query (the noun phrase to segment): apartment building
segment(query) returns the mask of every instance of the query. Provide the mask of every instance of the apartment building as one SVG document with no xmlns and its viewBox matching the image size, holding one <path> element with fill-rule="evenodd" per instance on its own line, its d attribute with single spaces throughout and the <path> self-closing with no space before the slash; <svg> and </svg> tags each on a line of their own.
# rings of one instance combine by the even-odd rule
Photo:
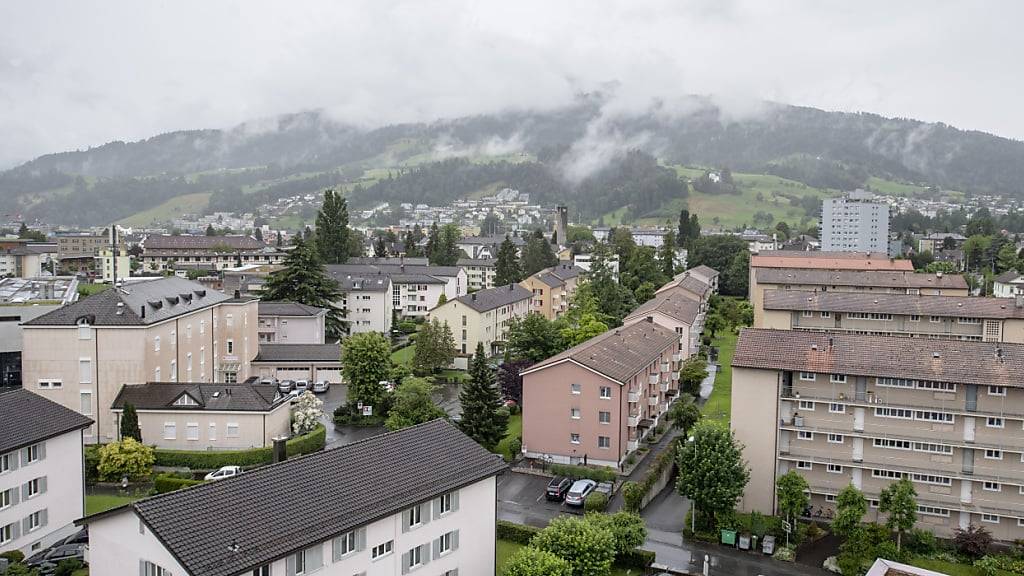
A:
<svg viewBox="0 0 1024 576">
<path fill-rule="evenodd" d="M 509 285 L 476 291 L 447 302 L 431 310 L 430 317 L 448 325 L 452 330 L 460 355 L 467 356 L 474 354 L 478 343 L 482 343 L 486 352 L 491 355 L 499 354 L 503 350 L 509 325 L 515 318 L 523 318 L 530 313 L 532 293 L 521 285 L 509 284 Z"/>
<path fill-rule="evenodd" d="M 986 526 L 998 540 L 1012 540 L 1024 536 L 1024 389 L 1024 344 L 904 338 L 840 333 L 747 329 L 741 333 L 733 359 L 732 426 L 753 472 L 740 506 L 744 509 L 774 513 L 775 479 L 792 469 L 806 477 L 814 506 L 834 510 L 836 493 L 852 482 L 872 502 L 866 520 L 885 521 L 878 509 L 879 492 L 897 479 L 910 478 L 918 494 L 918 525 L 943 537 L 971 524 Z"/>
<path fill-rule="evenodd" d="M 125 384 L 111 403 L 118 430 L 125 405 L 131 404 L 136 410 L 144 443 L 160 448 L 182 450 L 233 450 L 272 446 L 274 437 L 291 436 L 289 401 L 280 395 L 274 385 L 244 384 L 151 382 L 142 384 Z"/>
<path fill-rule="evenodd" d="M 888 252 L 889 218 L 889 207 L 887 203 L 876 201 L 873 193 L 859 189 L 850 192 L 839 198 L 824 198 L 822 208 L 822 218 L 819 226 L 822 251 L 869 252 Z"/>
<path fill-rule="evenodd" d="M 763 317 L 765 293 L 769 291 L 790 290 L 805 292 L 825 292 L 879 294 L 899 294 L 941 296 L 969 296 L 969 288 L 964 277 L 959 275 L 929 274 L 901 271 L 881 271 L 825 270 L 770 268 L 758 270 L 752 274 L 749 294 L 757 326 Z"/>
<path fill-rule="evenodd" d="M 397 576 L 401 574 L 494 576 L 495 570 L 496 477 L 507 465 L 445 421 L 437 420 L 265 467 L 232 478 L 140 500 L 126 506 L 84 518 L 90 534 L 90 570 L 97 574 L 161 574 L 208 576 L 321 574 L 325 576 Z"/>
<path fill-rule="evenodd" d="M 931 296 L 916 294 L 885 294 L 799 291 L 795 290 L 765 290 L 763 315 L 755 319 L 755 327 L 789 330 L 803 330 L 958 340 L 1024 343 L 1024 294 L 1013 300 L 959 296 Z"/>
<path fill-rule="evenodd" d="M 349 277 L 367 279 L 386 277 L 390 282 L 391 308 L 404 318 L 425 317 L 430 309 L 437 305 L 443 293 L 446 300 L 451 300 L 467 293 L 468 279 L 466 271 L 458 266 L 438 266 L 415 264 L 407 264 L 401 259 L 389 258 L 387 259 L 358 259 L 361 261 L 374 260 L 373 264 L 363 263 L 332 265 L 326 266 L 327 273 L 340 282 L 346 282 Z"/>
<path fill-rule="evenodd" d="M 22 386 L 22 323 L 75 301 L 78 297 L 77 287 L 79 283 L 75 277 L 47 277 L 27 279 L 17 278 L 0 278 L 0 304 L 4 313 L 0 316 L 0 386 Z"/>
<path fill-rule="evenodd" d="M 321 344 L 325 343 L 325 323 L 327 310 L 299 303 L 282 301 L 261 301 L 258 305 L 258 334 L 260 343 Z"/>
<path fill-rule="evenodd" d="M 467 284 L 469 292 L 494 287 L 494 279 L 496 272 L 496 264 L 497 260 L 494 258 L 480 258 L 476 259 L 468 258 L 461 258 L 457 261 L 457 265 L 465 270 L 467 275 Z"/>
<path fill-rule="evenodd" d="M 679 292 L 684 294 L 689 298 L 696 301 L 706 303 L 710 298 L 713 292 L 710 282 L 700 278 L 687 271 L 677 275 L 671 280 L 656 290 L 656 294 L 663 294 L 667 292 Z"/>
<path fill-rule="evenodd" d="M 394 316 L 392 302 L 393 284 L 390 277 L 382 274 L 354 274 L 337 272 L 330 275 L 338 282 L 341 300 L 334 305 L 345 310 L 350 334 L 373 332 L 390 333 Z"/>
<path fill-rule="evenodd" d="M 157 271 L 182 269 L 200 269 L 219 270 L 247 265 L 273 265 L 282 263 L 286 254 L 250 236 L 237 235 L 219 236 L 153 235 L 146 236 L 140 244 L 143 249 L 141 260 L 144 271 Z"/>
<path fill-rule="evenodd" d="M 257 296 L 263 291 L 263 286 L 270 274 L 284 267 L 279 265 L 262 265 L 250 264 L 248 265 L 221 269 L 222 285 L 221 291 L 227 294 L 233 294 L 238 293 L 243 296 Z"/>
<path fill-rule="evenodd" d="M 94 265 L 94 259 L 104 247 L 109 247 L 109 238 L 104 234 L 81 233 L 68 233 L 56 236 L 57 248 L 57 258 L 59 262 L 61 273 L 76 272 L 80 270 L 90 270 Z"/>
<path fill-rule="evenodd" d="M 192 382 L 232 382 L 244 380 L 250 375 L 250 363 L 258 351 L 258 301 L 253 298 L 231 298 L 204 288 L 199 284 L 175 276 L 132 283 L 96 294 L 23 323 L 22 379 L 25 387 L 35 393 L 93 418 L 96 425 L 85 432 L 87 442 L 109 442 L 117 439 L 118 431 L 110 405 L 123 384 L 153 381 Z"/>
<path fill-rule="evenodd" d="M 638 322 L 651 321 L 676 333 L 678 338 L 677 352 L 685 359 L 698 352 L 708 305 L 706 300 L 697 302 L 682 290 L 671 290 L 657 295 L 652 299 L 640 305 L 631 313 L 623 319 L 623 325 L 628 326 Z"/>
<path fill-rule="evenodd" d="M 717 293 L 719 288 L 719 279 L 720 273 L 716 270 L 706 265 L 701 264 L 686 271 L 689 275 L 707 284 L 711 287 L 712 293 Z"/>
<path fill-rule="evenodd" d="M 86 417 L 23 389 L 0 393 L 0 553 L 17 550 L 29 556 L 74 532 L 73 522 L 84 513 L 84 485 L 82 431 L 93 423 Z"/>
<path fill-rule="evenodd" d="M 533 296 L 531 311 L 539 313 L 549 320 L 554 320 L 566 312 L 581 280 L 581 269 L 573 264 L 565 263 L 560 264 L 540 271 L 523 280 L 520 284 L 532 292 Z"/>
<path fill-rule="evenodd" d="M 555 462 L 572 464 L 583 463 L 617 467 L 638 448 L 642 438 L 657 425 L 678 393 L 678 369 L 683 356 L 677 349 L 679 337 L 675 332 L 648 320 L 606 332 L 523 371 L 523 450 L 527 457 L 548 459 Z"/>
<path fill-rule="evenodd" d="M 54 271 L 53 267 L 57 260 L 57 245 L 53 243 L 28 243 L 12 248 L 0 249 L 0 276 L 11 276 L 21 278 L 31 278 L 49 275 Z"/>
<path fill-rule="evenodd" d="M 458 249 L 462 250 L 469 258 L 476 259 L 489 259 L 496 258 L 498 251 L 507 236 L 499 235 L 491 236 L 474 236 L 464 237 L 459 240 L 457 244 Z M 518 254 L 526 244 L 526 240 L 518 236 L 511 235 L 507 237 L 513 242 Z"/>
<path fill-rule="evenodd" d="M 1024 275 L 1014 270 L 1010 270 L 995 277 L 993 283 L 993 296 L 999 298 L 1013 298 L 1024 290 Z"/>
</svg>

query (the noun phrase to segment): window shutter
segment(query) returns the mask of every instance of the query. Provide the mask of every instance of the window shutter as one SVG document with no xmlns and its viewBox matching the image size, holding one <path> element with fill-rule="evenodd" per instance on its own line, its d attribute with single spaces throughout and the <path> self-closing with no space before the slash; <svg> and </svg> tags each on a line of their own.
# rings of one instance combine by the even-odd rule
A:
<svg viewBox="0 0 1024 576">
<path fill-rule="evenodd" d="M 286 559 L 286 576 L 296 576 L 296 564 L 295 555 L 289 555 Z"/>
<path fill-rule="evenodd" d="M 8 458 L 9 466 L 9 471 L 13 471 L 19 468 L 19 457 L 18 453 L 11 453 Z"/>
<path fill-rule="evenodd" d="M 146 576 L 146 571 L 145 560 L 140 559 L 139 562 L 139 576 Z"/>
<path fill-rule="evenodd" d="M 48 523 L 48 509 L 44 509 L 40 511 L 40 525 L 41 527 L 45 527 Z"/>
<path fill-rule="evenodd" d="M 17 488 L 13 488 L 8 490 L 10 498 L 10 502 L 12 506 L 17 505 L 20 501 L 20 492 Z"/>
<path fill-rule="evenodd" d="M 432 502 L 433 513 L 433 517 L 435 520 L 439 518 L 441 514 L 441 498 L 435 498 Z"/>
<path fill-rule="evenodd" d="M 27 500 L 28 496 L 29 484 L 25 483 L 26 484 L 22 484 L 21 488 L 22 496 L 22 500 Z"/>
<path fill-rule="evenodd" d="M 29 452 L 28 448 L 24 448 L 19 451 L 20 453 L 20 459 L 23 465 L 28 465 L 29 456 Z"/>
<path fill-rule="evenodd" d="M 366 528 L 364 527 L 358 529 L 356 533 L 356 550 L 361 551 L 365 550 L 366 546 Z"/>
<path fill-rule="evenodd" d="M 332 540 L 332 561 L 337 562 L 341 557 L 341 543 L 342 537 L 337 537 Z"/>
<path fill-rule="evenodd" d="M 46 455 L 46 442 L 42 442 L 38 444 L 38 448 L 39 446 L 38 452 L 39 458 L 40 460 L 45 459 Z"/>
<path fill-rule="evenodd" d="M 459 536 L 460 530 L 456 530 L 452 533 L 451 548 L 453 551 L 459 549 Z"/>
<path fill-rule="evenodd" d="M 459 491 L 453 491 L 451 494 L 451 511 L 453 512 L 459 510 Z"/>
<path fill-rule="evenodd" d="M 15 522 L 11 524 L 12 539 L 17 540 L 21 535 L 20 527 L 21 528 L 20 523 Z"/>
<path fill-rule="evenodd" d="M 47 491 L 47 478 L 48 477 L 44 476 L 39 479 L 39 486 L 40 494 L 46 493 Z"/>
<path fill-rule="evenodd" d="M 410 520 L 411 510 L 406 510 L 402 512 L 402 533 L 408 532 Z"/>
<path fill-rule="evenodd" d="M 421 504 L 421 522 L 423 525 L 428 524 L 431 520 L 431 506 L 432 502 L 429 501 Z"/>
<path fill-rule="evenodd" d="M 317 570 L 323 566 L 323 547 L 321 543 L 305 550 L 305 571 L 310 572 Z"/>
<path fill-rule="evenodd" d="M 429 545 L 421 545 L 421 562 L 423 566 L 429 563 L 431 559 L 431 551 Z"/>
<path fill-rule="evenodd" d="M 28 533 L 30 529 L 30 523 L 29 525 L 30 520 L 29 517 L 26 517 L 22 519 L 22 529 L 23 533 Z"/>
<path fill-rule="evenodd" d="M 401 574 L 407 574 L 409 570 L 409 552 L 407 552 L 402 554 L 401 561 Z"/>
<path fill-rule="evenodd" d="M 432 540 L 432 555 L 437 558 L 440 554 L 441 537 Z"/>
</svg>

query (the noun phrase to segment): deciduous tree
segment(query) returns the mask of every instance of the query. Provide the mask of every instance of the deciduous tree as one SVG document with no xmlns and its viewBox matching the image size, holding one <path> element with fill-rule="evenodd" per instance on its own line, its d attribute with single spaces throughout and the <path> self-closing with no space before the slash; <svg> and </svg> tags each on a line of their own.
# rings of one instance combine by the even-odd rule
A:
<svg viewBox="0 0 1024 576">
<path fill-rule="evenodd" d="M 323 414 L 323 401 L 316 397 L 312 392 L 308 390 L 301 395 L 292 413 L 292 430 L 294 434 L 299 435 L 306 434 L 317 428 L 320 424 Z"/>
<path fill-rule="evenodd" d="M 342 356 L 343 374 L 348 385 L 348 402 L 375 406 L 375 415 L 379 415 L 387 393 L 385 387 L 380 383 L 387 381 L 391 373 L 390 343 L 382 334 L 375 332 L 367 332 L 353 335 L 344 341 Z"/>
<path fill-rule="evenodd" d="M 434 403 L 432 397 L 435 387 L 426 379 L 414 377 L 407 377 L 396 387 L 392 404 L 384 425 L 390 430 L 397 430 L 439 418 L 447 417 L 445 411 Z"/>
<path fill-rule="evenodd" d="M 913 527 L 917 519 L 917 504 L 916 499 L 917 493 L 912 484 L 907 478 L 901 478 L 881 491 L 879 498 L 879 511 L 889 514 L 886 525 L 889 529 L 897 532 L 897 550 L 901 549 L 902 534 Z"/>
<path fill-rule="evenodd" d="M 615 556 L 620 556 L 641 546 L 645 541 L 647 534 L 645 523 L 639 514 L 624 511 L 612 514 L 594 513 L 585 515 L 585 521 L 603 527 L 611 532 L 615 542 Z"/>
<path fill-rule="evenodd" d="M 588 522 L 583 518 L 564 516 L 558 516 L 544 529 L 533 538 L 530 545 L 538 549 L 549 552 L 571 564 L 573 576 L 608 576 L 615 553 L 615 538 L 609 530 L 595 523 Z"/>
<path fill-rule="evenodd" d="M 683 396 L 671 405 L 667 416 L 675 427 L 681 430 L 683 436 L 687 436 L 692 428 L 701 417 L 700 409 L 690 396 Z"/>
<path fill-rule="evenodd" d="M 566 561 L 548 551 L 538 549 L 531 546 L 527 546 L 514 553 L 505 564 L 503 574 L 505 576 L 572 576 L 572 566 Z"/>
<path fill-rule="evenodd" d="M 676 486 L 679 493 L 689 498 L 694 504 L 694 513 L 707 528 L 713 527 L 721 515 L 731 512 L 749 480 L 750 472 L 742 457 L 742 446 L 736 441 L 732 432 L 717 422 L 702 419 L 693 427 L 691 435 L 695 440 L 682 443 L 677 452 L 677 459 L 680 471 Z"/>
<path fill-rule="evenodd" d="M 133 438 L 129 437 L 102 447 L 99 452 L 100 459 L 97 469 L 102 480 L 111 481 L 119 481 L 123 476 L 133 480 L 148 477 L 151 473 L 155 458 L 153 448 L 143 444 Z"/>
<path fill-rule="evenodd" d="M 809 504 L 808 484 L 805 478 L 794 470 L 790 471 L 779 477 L 776 482 L 776 492 L 779 513 L 788 521 L 792 522 L 806 510 Z"/>
<path fill-rule="evenodd" d="M 850 536 L 860 525 L 863 517 L 867 510 L 867 502 L 862 492 L 851 484 L 840 491 L 836 499 L 836 511 L 832 526 L 833 533 L 845 538 Z"/>
<path fill-rule="evenodd" d="M 423 325 L 417 336 L 413 360 L 413 368 L 418 374 L 425 375 L 433 373 L 452 364 L 456 353 L 456 345 L 450 328 L 447 323 L 443 324 L 435 318 Z"/>
<path fill-rule="evenodd" d="M 535 363 L 554 355 L 564 350 L 565 346 L 555 324 L 536 312 L 531 312 L 525 317 L 511 319 L 507 332 L 507 341 L 506 348 L 511 358 L 526 360 Z"/>
</svg>

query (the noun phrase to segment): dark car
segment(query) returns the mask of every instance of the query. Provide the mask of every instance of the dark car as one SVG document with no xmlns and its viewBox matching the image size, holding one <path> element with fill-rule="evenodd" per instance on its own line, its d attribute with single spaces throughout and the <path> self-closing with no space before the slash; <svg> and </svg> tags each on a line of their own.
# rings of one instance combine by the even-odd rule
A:
<svg viewBox="0 0 1024 576">
<path fill-rule="evenodd" d="M 565 477 L 554 477 L 548 484 L 546 490 L 546 496 L 547 500 L 556 501 L 560 501 L 564 500 L 565 496 L 572 484 L 572 480 Z"/>
</svg>

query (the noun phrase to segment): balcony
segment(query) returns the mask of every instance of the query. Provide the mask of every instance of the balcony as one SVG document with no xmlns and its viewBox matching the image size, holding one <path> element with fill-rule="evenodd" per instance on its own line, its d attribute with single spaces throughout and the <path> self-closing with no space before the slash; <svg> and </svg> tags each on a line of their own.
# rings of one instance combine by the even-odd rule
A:
<svg viewBox="0 0 1024 576">
<path fill-rule="evenodd" d="M 648 405 L 654 407 L 652 406 L 657 406 L 659 401 L 659 397 L 657 396 L 650 396 L 648 400 Z"/>
<path fill-rule="evenodd" d="M 628 427 L 636 427 L 639 425 L 640 417 L 639 415 L 630 415 L 627 420 Z"/>
<path fill-rule="evenodd" d="M 670 363 L 668 362 L 662 362 L 661 365 L 661 372 L 666 373 L 670 372 Z"/>
<path fill-rule="evenodd" d="M 661 413 L 664 413 L 668 411 L 669 405 L 667 402 L 663 402 L 660 407 Z"/>
<path fill-rule="evenodd" d="M 636 391 L 636 392 L 632 391 L 628 393 L 628 402 L 633 403 L 638 403 L 640 400 L 640 392 Z"/>
<path fill-rule="evenodd" d="M 637 450 L 639 446 L 639 441 L 637 440 L 629 440 L 627 443 L 627 451 L 631 452 Z"/>
<path fill-rule="evenodd" d="M 669 383 L 667 382 L 661 382 L 659 386 L 660 393 L 661 392 L 667 392 L 669 389 Z"/>
<path fill-rule="evenodd" d="M 649 384 L 652 385 L 658 384 L 660 377 L 659 375 L 655 374 L 650 374 L 648 380 Z"/>
<path fill-rule="evenodd" d="M 679 373 L 677 372 L 673 372 L 671 375 L 671 379 L 674 383 L 675 382 L 679 380 Z"/>
<path fill-rule="evenodd" d="M 675 362 L 681 362 L 683 358 L 681 353 L 680 353 L 673 354 L 672 359 Z"/>
<path fill-rule="evenodd" d="M 227 363 L 235 363 L 239 362 L 239 357 L 236 355 L 224 355 L 221 357 L 221 361 Z"/>
</svg>

